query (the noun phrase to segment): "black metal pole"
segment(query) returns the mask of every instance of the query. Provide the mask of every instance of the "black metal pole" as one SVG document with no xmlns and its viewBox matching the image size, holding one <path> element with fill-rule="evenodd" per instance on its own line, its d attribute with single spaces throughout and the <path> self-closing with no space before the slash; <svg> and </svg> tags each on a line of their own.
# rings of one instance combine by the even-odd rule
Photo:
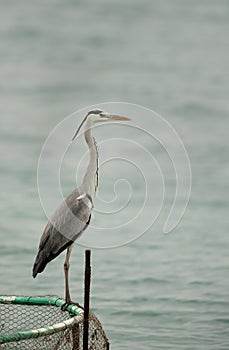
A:
<svg viewBox="0 0 229 350">
<path fill-rule="evenodd" d="M 90 287 L 91 269 L 90 262 L 91 252 L 90 250 L 86 250 L 85 253 L 85 280 L 84 299 L 84 318 L 83 337 L 83 350 L 88 350 L 88 345 L 89 317 L 89 312 L 90 292 Z"/>
</svg>

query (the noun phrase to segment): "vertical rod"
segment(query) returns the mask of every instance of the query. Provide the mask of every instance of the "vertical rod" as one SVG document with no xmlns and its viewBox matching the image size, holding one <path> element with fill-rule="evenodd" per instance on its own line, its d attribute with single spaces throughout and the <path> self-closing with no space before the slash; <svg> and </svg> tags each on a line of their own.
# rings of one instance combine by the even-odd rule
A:
<svg viewBox="0 0 229 350">
<path fill-rule="evenodd" d="M 89 317 L 89 312 L 90 292 L 90 287 L 91 269 L 90 262 L 91 252 L 90 250 L 86 250 L 85 253 L 85 274 L 84 303 L 84 318 L 83 337 L 83 350 L 88 350 L 88 345 Z"/>
</svg>

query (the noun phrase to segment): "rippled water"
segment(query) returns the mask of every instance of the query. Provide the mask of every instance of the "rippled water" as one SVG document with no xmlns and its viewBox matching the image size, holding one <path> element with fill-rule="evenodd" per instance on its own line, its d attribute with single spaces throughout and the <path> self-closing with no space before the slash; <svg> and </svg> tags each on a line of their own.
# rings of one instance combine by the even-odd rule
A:
<svg viewBox="0 0 229 350">
<path fill-rule="evenodd" d="M 154 226 L 139 239 L 131 244 L 111 250 L 93 250 L 92 306 L 105 328 L 113 349 L 209 349 L 220 350 L 229 348 L 228 252 L 229 248 L 228 223 L 228 131 L 229 127 L 228 110 L 228 58 L 229 1 L 122 1 L 97 0 L 92 3 L 80 1 L 66 1 L 32 2 L 24 1 L 9 1 L 0 3 L 1 21 L 0 59 L 1 75 L 0 133 L 1 233 L 0 260 L 1 294 L 52 294 L 63 295 L 62 265 L 64 256 L 57 258 L 35 281 L 31 277 L 31 269 L 40 236 L 46 221 L 38 196 L 36 178 L 37 163 L 41 148 L 50 131 L 65 117 L 79 108 L 105 101 L 126 101 L 143 105 L 156 111 L 165 117 L 176 129 L 184 143 L 190 158 L 193 178 L 191 199 L 186 214 L 177 228 L 169 236 L 161 233 L 175 192 L 175 178 L 168 158 L 155 142 L 152 146 L 153 152 L 162 165 L 165 178 L 166 200 L 162 211 Z M 71 284 L 73 297 L 81 302 L 83 290 L 82 286 L 84 247 L 76 246 L 72 255 Z M 101 192 L 107 200 L 113 199 L 108 192 L 114 190 L 109 181 L 120 168 L 107 168 L 101 172 L 100 183 Z M 68 192 L 74 182 L 70 173 L 64 173 L 64 192 Z M 133 175 L 133 192 L 141 194 L 141 187 L 134 186 L 138 183 Z M 96 134 L 101 143 L 104 137 L 102 130 Z M 76 153 L 85 152 L 83 141 Z M 102 159 L 104 153 L 102 143 L 100 149 Z M 152 186 L 150 190 L 155 194 L 157 189 Z M 142 156 L 135 152 L 134 159 Z M 145 215 L 152 215 L 149 208 Z M 113 136 L 114 130 L 107 131 Z"/>
</svg>

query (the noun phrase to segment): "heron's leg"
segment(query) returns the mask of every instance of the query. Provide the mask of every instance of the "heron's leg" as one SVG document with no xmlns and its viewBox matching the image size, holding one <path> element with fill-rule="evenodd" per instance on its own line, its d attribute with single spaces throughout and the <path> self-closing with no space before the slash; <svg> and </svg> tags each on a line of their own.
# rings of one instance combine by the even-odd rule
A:
<svg viewBox="0 0 229 350">
<path fill-rule="evenodd" d="M 73 246 L 73 244 L 67 248 L 67 251 L 65 260 L 64 265 L 65 283 L 65 302 L 61 307 L 64 311 L 68 305 L 68 304 L 72 304 L 76 305 L 81 308 L 83 308 L 79 303 L 75 302 L 72 301 L 70 296 L 69 285 L 68 271 L 69 271 L 70 264 L 69 262 L 71 253 Z"/>
<path fill-rule="evenodd" d="M 66 258 L 65 259 L 64 266 L 65 282 L 65 299 L 66 303 L 70 303 L 71 301 L 69 287 L 69 282 L 68 273 L 70 264 L 69 262 L 72 248 L 72 244 L 71 246 L 67 248 Z"/>
</svg>

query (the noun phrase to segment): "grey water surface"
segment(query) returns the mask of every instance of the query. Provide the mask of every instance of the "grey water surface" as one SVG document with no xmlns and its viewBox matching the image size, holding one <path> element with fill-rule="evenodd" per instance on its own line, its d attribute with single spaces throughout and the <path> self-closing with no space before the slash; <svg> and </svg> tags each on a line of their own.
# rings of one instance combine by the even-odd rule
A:
<svg viewBox="0 0 229 350">
<path fill-rule="evenodd" d="M 48 295 L 64 295 L 63 265 L 64 253 L 48 265 L 44 273 L 33 280 L 31 272 L 40 236 L 47 220 L 39 200 L 37 185 L 37 167 L 40 151 L 48 135 L 59 122 L 78 109 L 108 101 L 121 101 L 142 105 L 159 113 L 176 129 L 185 146 L 190 159 L 192 172 L 192 192 L 187 210 L 180 224 L 168 235 L 163 234 L 163 227 L 175 193 L 175 175 L 169 158 L 155 140 L 152 144 L 142 134 L 142 145 L 149 147 L 162 166 L 165 183 L 165 203 L 155 224 L 142 236 L 130 244 L 114 249 L 92 249 L 92 296 L 91 305 L 104 327 L 113 349 L 227 350 L 229 346 L 229 281 L 228 277 L 229 259 L 229 184 L 228 139 L 229 125 L 228 106 L 229 84 L 229 2 L 225 0 L 215 1 L 198 0 L 188 1 L 179 0 L 75 1 L 15 1 L 0 1 L 0 101 L 0 186 L 1 190 L 0 213 L 0 294 Z M 114 193 L 113 185 L 122 170 L 126 173 L 136 196 L 127 213 L 135 215 L 144 187 L 138 177 L 140 173 L 133 171 L 130 179 L 127 165 L 101 167 L 100 194 L 107 200 L 112 200 Z M 73 299 L 82 302 L 85 247 L 76 244 L 71 257 L 71 287 Z M 75 186 L 74 170 L 86 147 L 82 139 L 78 149 L 74 143 L 75 158 L 66 157 L 65 166 L 72 171 L 64 171 L 62 179 L 65 195 Z M 135 137 L 127 129 L 108 126 L 95 132 L 100 143 L 105 136 L 103 129 L 113 138 L 120 132 L 122 136 Z M 121 227 L 118 233 L 138 235 L 143 224 L 153 212 L 153 208 L 146 208 L 141 222 L 132 229 Z M 123 182 L 118 193 L 122 201 L 130 193 Z M 95 212 L 94 222 L 99 219 L 102 226 L 112 222 L 112 215 L 101 219 Z M 132 161 L 139 161 L 143 153 L 132 152 L 129 144 L 128 151 Z M 156 199 L 158 192 L 155 179 L 147 190 Z M 102 162 L 105 148 L 101 142 L 100 149 Z M 75 129 L 82 119 L 76 118 Z M 146 122 L 145 128 L 154 128 Z"/>
</svg>

